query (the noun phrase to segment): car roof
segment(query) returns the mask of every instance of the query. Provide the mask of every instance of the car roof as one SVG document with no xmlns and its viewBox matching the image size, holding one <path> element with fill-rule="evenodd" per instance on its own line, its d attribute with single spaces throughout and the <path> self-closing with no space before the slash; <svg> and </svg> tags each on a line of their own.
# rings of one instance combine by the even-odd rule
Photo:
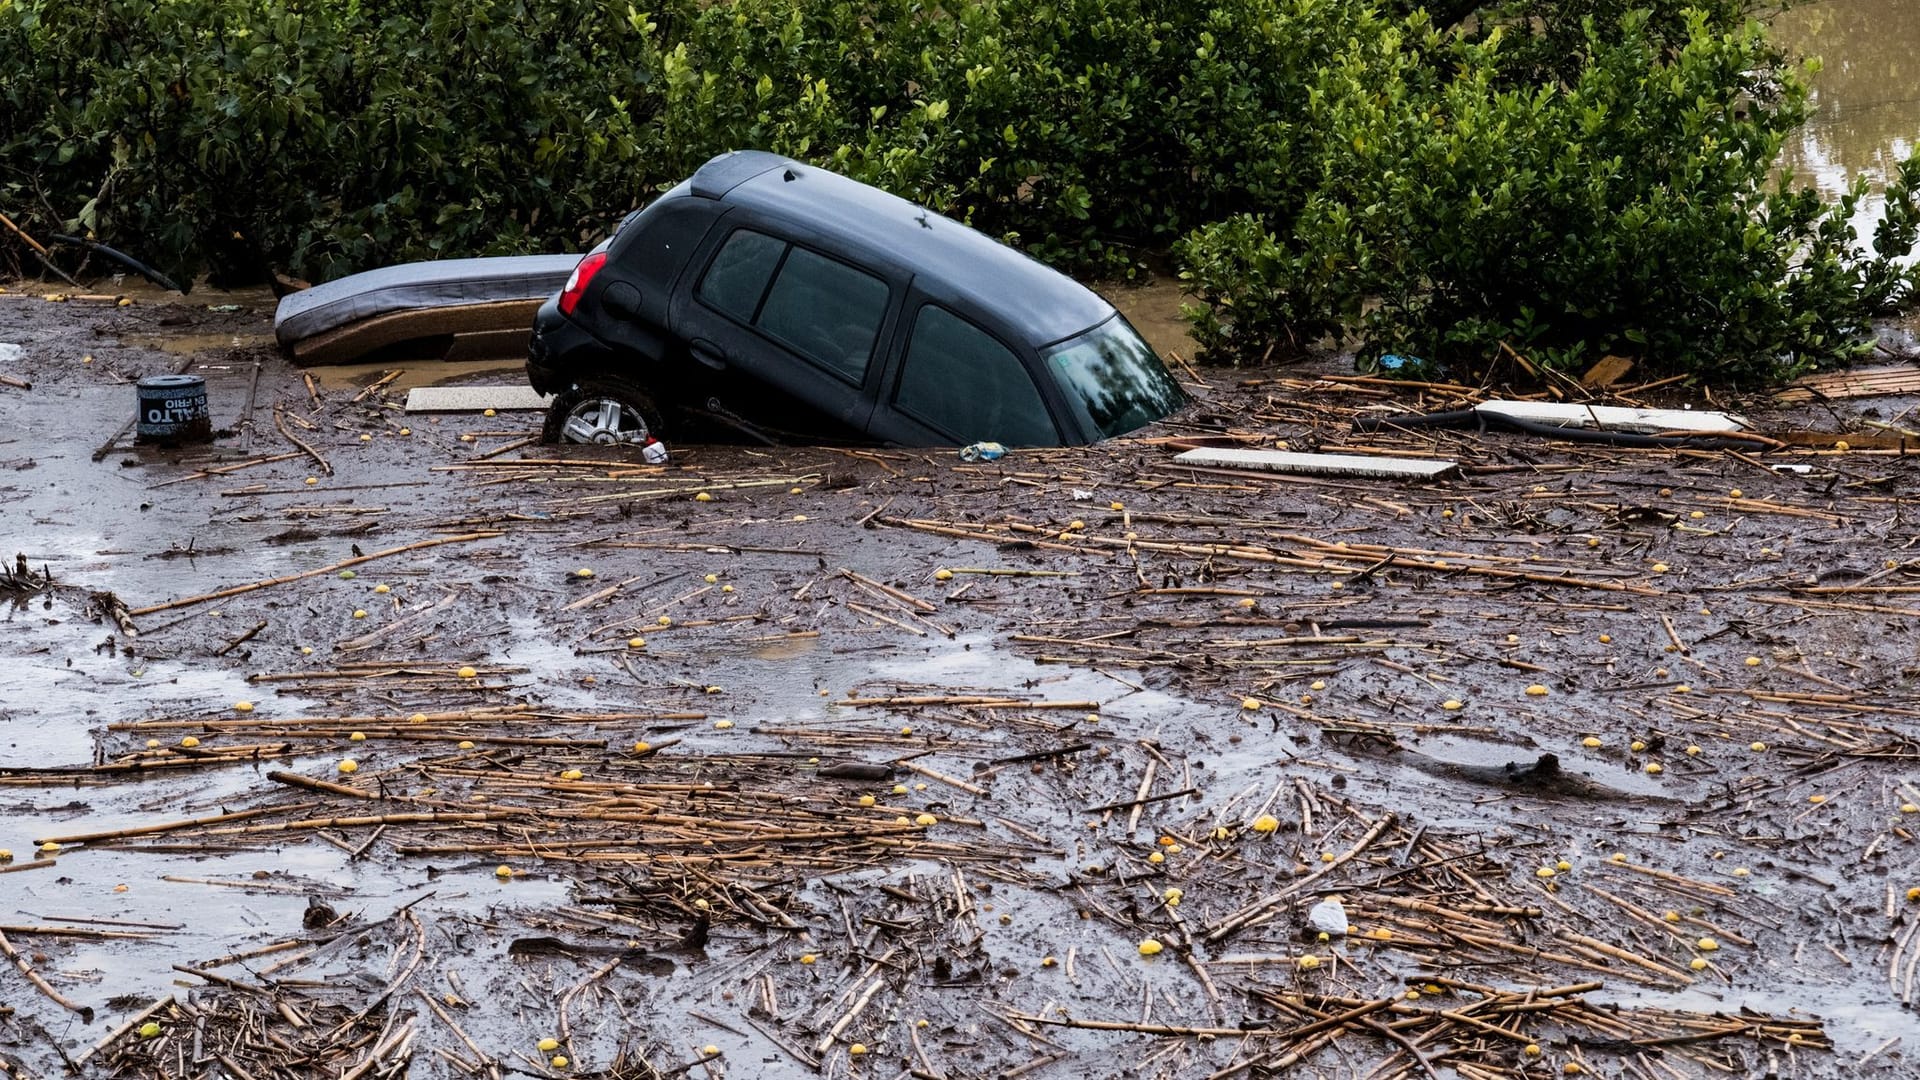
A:
<svg viewBox="0 0 1920 1080">
<path fill-rule="evenodd" d="M 877 250 L 916 272 L 939 280 L 984 313 L 1019 331 L 1031 346 L 1045 345 L 1077 333 L 1111 317 L 1115 309 L 1091 290 L 1063 274 L 967 226 L 871 186 L 797 161 L 763 151 L 738 151 L 712 159 L 691 178 L 692 193 L 805 224 L 810 229 L 848 246 Z"/>
</svg>

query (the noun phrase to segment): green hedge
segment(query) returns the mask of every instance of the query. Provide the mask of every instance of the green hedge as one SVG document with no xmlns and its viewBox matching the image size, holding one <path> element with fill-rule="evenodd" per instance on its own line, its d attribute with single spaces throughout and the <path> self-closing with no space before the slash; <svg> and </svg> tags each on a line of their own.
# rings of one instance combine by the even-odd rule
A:
<svg viewBox="0 0 1920 1080">
<path fill-rule="evenodd" d="M 1408 0 L 665 0 L 643 11 L 614 0 L 0 0 L 0 206 L 36 230 L 84 229 L 174 271 L 256 276 L 272 265 L 316 280 L 398 260 L 580 248 L 623 213 L 723 149 L 758 146 L 822 163 L 967 220 L 1068 270 L 1131 277 L 1156 253 L 1175 251 L 1201 298 L 1195 330 L 1216 361 L 1276 354 L 1331 336 L 1470 369 L 1509 345 L 1561 366 L 1628 351 L 1651 369 L 1776 373 L 1851 355 L 1870 312 L 1903 300 L 1912 283 L 1894 264 L 1868 257 L 1843 225 L 1848 206 L 1768 187 L 1780 140 L 1804 119 L 1801 81 L 1745 16 L 1751 0 L 1497 0 L 1444 0 L 1439 23 Z M 1912 198 L 1899 186 L 1884 251 L 1911 248 Z"/>
</svg>

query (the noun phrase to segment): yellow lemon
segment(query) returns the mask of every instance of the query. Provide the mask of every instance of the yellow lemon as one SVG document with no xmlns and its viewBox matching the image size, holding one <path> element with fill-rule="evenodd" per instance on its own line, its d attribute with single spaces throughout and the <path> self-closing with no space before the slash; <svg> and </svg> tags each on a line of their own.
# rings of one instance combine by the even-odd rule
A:
<svg viewBox="0 0 1920 1080">
<path fill-rule="evenodd" d="M 307 485 L 317 485 L 318 481 L 318 477 L 308 476 L 302 481 Z"/>
<path fill-rule="evenodd" d="M 1317 955 L 1307 954 L 1299 957 L 1296 961 L 1296 967 L 1302 971 L 1312 971 L 1321 966 L 1321 960 Z"/>
<path fill-rule="evenodd" d="M 664 627 L 670 627 L 673 623 L 672 617 L 665 615 L 660 615 L 656 621 L 657 625 Z"/>
<path fill-rule="evenodd" d="M 1309 690 L 1320 691 L 1326 689 L 1326 683 L 1322 680 L 1317 680 L 1310 685 Z"/>
<path fill-rule="evenodd" d="M 340 773 L 345 774 L 351 774 L 357 772 L 358 764 L 354 759 L 343 759 L 338 763 L 337 768 Z"/>
<path fill-rule="evenodd" d="M 1750 744 L 1750 749 L 1755 752 L 1764 752 L 1767 748 L 1767 744 L 1761 741 L 1756 741 Z"/>
<path fill-rule="evenodd" d="M 945 568 L 940 568 L 935 571 L 934 576 L 936 580 L 943 581 L 951 580 L 954 576 L 953 570 Z"/>
<path fill-rule="evenodd" d="M 1543 879 L 1550 879 L 1556 876 L 1556 871 L 1550 867 L 1542 867 L 1536 870 L 1536 877 Z"/>
<path fill-rule="evenodd" d="M 575 576 L 584 579 L 589 579 L 595 576 L 595 572 L 589 567 L 580 567 L 575 572 Z"/>
<path fill-rule="evenodd" d="M 1708 967 L 1708 961 L 1702 957 L 1695 957 L 1689 961 L 1689 968 L 1694 971 L 1702 971 Z"/>
<path fill-rule="evenodd" d="M 924 812 L 916 816 L 915 823 L 922 827 L 929 827 L 937 824 L 937 818 L 932 814 Z"/>
<path fill-rule="evenodd" d="M 1450 711 L 1457 711 L 1464 708 L 1464 703 L 1457 699 L 1448 699 L 1442 703 L 1443 710 Z"/>
<path fill-rule="evenodd" d="M 867 1054 L 868 1050 L 866 1045 L 862 1043 L 853 1043 L 848 1048 L 849 1055 L 856 1056 Z"/>
<path fill-rule="evenodd" d="M 1087 527 L 1084 521 L 1076 519 L 1071 522 L 1068 527 L 1069 530 L 1083 530 Z"/>
<path fill-rule="evenodd" d="M 233 709 L 237 712 L 246 713 L 254 711 L 255 706 L 252 701 L 243 701 L 234 702 Z"/>
<path fill-rule="evenodd" d="M 1696 943 L 1698 948 L 1704 952 L 1708 952 L 1717 951 L 1720 947 L 1717 941 L 1710 937 L 1703 937 Z"/>
<path fill-rule="evenodd" d="M 411 429 L 408 427 L 403 427 L 398 430 L 398 436 L 406 437 L 411 435 Z"/>
<path fill-rule="evenodd" d="M 1664 563 L 1655 563 L 1652 567 L 1652 572 L 1660 574 L 1668 573 L 1669 567 Z"/>
<path fill-rule="evenodd" d="M 1644 750 L 1647 745 L 1642 741 L 1637 739 L 1630 742 L 1630 749 L 1636 752 Z"/>
<path fill-rule="evenodd" d="M 1241 707 L 1243 710 L 1252 711 L 1258 710 L 1262 707 L 1262 703 L 1257 699 L 1249 697 L 1242 700 Z"/>
<path fill-rule="evenodd" d="M 707 492 L 703 491 L 698 493 L 694 497 L 695 501 L 705 503 L 713 501 L 713 496 Z"/>
<path fill-rule="evenodd" d="M 537 1047 L 542 1053 L 550 1053 L 559 1048 L 560 1044 L 557 1039 L 551 1037 L 547 1037 L 539 1040 Z"/>
<path fill-rule="evenodd" d="M 1686 747 L 1685 752 L 1690 756 L 1699 756 L 1702 752 L 1702 748 L 1697 745 L 1690 745 Z"/>
<path fill-rule="evenodd" d="M 646 644 L 645 639 L 638 636 L 629 639 L 627 643 L 630 648 L 637 649 L 644 648 Z"/>
<path fill-rule="evenodd" d="M 1658 762 L 1650 762 L 1645 766 L 1645 770 L 1648 774 L 1657 775 L 1663 772 L 1664 768 L 1662 764 Z"/>
<path fill-rule="evenodd" d="M 1548 689 L 1545 685 L 1539 684 L 1532 684 L 1526 688 L 1525 693 L 1529 696 L 1544 696 L 1548 694 Z"/>
<path fill-rule="evenodd" d="M 154 1038 L 160 1035 L 162 1029 L 160 1024 L 154 1021 L 148 1021 L 139 1026 L 137 1033 L 142 1039 L 149 1039 Z"/>
<path fill-rule="evenodd" d="M 491 407 L 487 409 L 483 410 L 483 416 L 489 418 L 497 417 L 497 411 Z"/>
<path fill-rule="evenodd" d="M 1603 745 L 1602 740 L 1596 737 L 1590 736 L 1582 739 L 1582 745 L 1587 748 L 1592 749 L 1598 748 Z"/>
<path fill-rule="evenodd" d="M 366 735 L 362 732 L 355 731 L 349 734 L 349 740 L 355 742 L 362 742 L 366 741 Z"/>
<path fill-rule="evenodd" d="M 1729 497 L 1736 499 L 1743 498 L 1743 491 L 1737 487 L 1729 491 Z"/>
<path fill-rule="evenodd" d="M 1530 1043 L 1524 1047 L 1523 1052 L 1527 1057 L 1539 1057 L 1542 1053 L 1541 1047 L 1537 1044 Z"/>
<path fill-rule="evenodd" d="M 457 670 L 458 677 L 464 679 L 472 679 L 477 677 L 478 673 L 476 669 L 470 666 L 463 666 Z"/>
<path fill-rule="evenodd" d="M 464 750 L 470 750 L 475 748 L 475 743 L 470 740 L 462 740 L 457 744 L 457 748 Z"/>
<path fill-rule="evenodd" d="M 1275 816 L 1268 814 L 1262 814 L 1254 819 L 1251 825 L 1254 831 L 1261 833 L 1275 833 L 1279 827 L 1279 821 Z"/>
<path fill-rule="evenodd" d="M 390 586 L 384 583 L 376 584 L 373 591 L 377 594 L 387 594 L 391 592 Z"/>
<path fill-rule="evenodd" d="M 714 728 L 718 730 L 728 730 L 734 728 L 734 721 L 727 719 L 721 719 L 714 722 Z"/>
<path fill-rule="evenodd" d="M 1166 858 L 1161 852 L 1155 851 L 1150 854 L 1147 858 L 1150 863 L 1157 864 L 1164 864 Z M 1089 822 L 1090 827 L 1098 827 L 1098 822 Z"/>
<path fill-rule="evenodd" d="M 428 720 L 427 714 L 422 713 L 414 713 L 410 718 L 410 723 L 419 724 L 425 724 Z"/>
<path fill-rule="evenodd" d="M 633 745 L 633 752 L 642 754 L 646 753 L 652 749 L 650 743 L 643 741 L 636 741 Z"/>
<path fill-rule="evenodd" d="M 352 613 L 352 618 L 357 619 L 362 619 L 366 618 L 368 614 L 366 610 L 362 609 L 355 609 Z"/>
<path fill-rule="evenodd" d="M 861 807 L 871 807 L 877 804 L 876 797 L 870 794 L 859 796 L 858 803 Z"/>
<path fill-rule="evenodd" d="M 1163 951 L 1164 945 L 1152 937 L 1139 942 L 1138 951 L 1142 956 L 1154 956 Z"/>
<path fill-rule="evenodd" d="M 508 865 L 503 864 L 496 867 L 494 873 L 496 877 L 504 879 L 514 877 L 516 872 Z"/>
<path fill-rule="evenodd" d="M 550 1065 L 556 1069 L 568 1067 L 569 1059 L 563 1055 L 556 1055 L 551 1058 Z"/>
<path fill-rule="evenodd" d="M 194 748 L 200 746 L 200 741 L 197 737 L 187 736 L 181 740 L 180 745 L 185 748 Z"/>
<path fill-rule="evenodd" d="M 579 780 L 583 778 L 583 774 L 582 770 L 576 769 L 569 769 L 561 772 L 560 779 L 571 781 Z"/>
<path fill-rule="evenodd" d="M 40 845 L 38 850 L 44 853 L 54 853 L 60 851 L 62 847 L 58 842 L 49 840 Z"/>
</svg>

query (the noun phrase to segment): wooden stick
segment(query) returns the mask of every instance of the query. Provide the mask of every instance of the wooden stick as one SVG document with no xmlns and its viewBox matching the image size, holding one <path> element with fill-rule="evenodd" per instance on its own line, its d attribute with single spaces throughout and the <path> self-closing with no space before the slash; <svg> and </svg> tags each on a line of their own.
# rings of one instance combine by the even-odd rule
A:
<svg viewBox="0 0 1920 1080">
<path fill-rule="evenodd" d="M 291 443 L 312 458 L 324 474 L 331 476 L 334 471 L 329 462 L 313 447 L 293 434 L 286 425 L 284 410 L 276 404 L 274 411 L 275 425 L 282 435 Z"/>
<path fill-rule="evenodd" d="M 312 570 L 225 589 L 214 592 L 134 609 L 128 614 L 136 616 L 213 601 L 270 587 L 334 573 L 347 568 L 390 556 L 442 545 L 496 538 L 504 534 L 499 531 L 483 531 L 421 541 L 353 558 Z"/>
<path fill-rule="evenodd" d="M 90 1007 L 78 1005 L 62 995 L 39 974 L 28 960 L 17 952 L 4 933 L 0 931 L 0 952 L 13 962 L 25 978 L 55 1003 L 81 1016 L 84 1022 L 90 1023 L 95 1011 Z"/>
</svg>

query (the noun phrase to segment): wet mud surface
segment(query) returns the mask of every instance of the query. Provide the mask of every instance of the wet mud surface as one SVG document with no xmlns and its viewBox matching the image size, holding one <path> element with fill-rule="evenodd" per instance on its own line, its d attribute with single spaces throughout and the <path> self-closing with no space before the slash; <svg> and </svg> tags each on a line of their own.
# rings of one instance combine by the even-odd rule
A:
<svg viewBox="0 0 1920 1080">
<path fill-rule="evenodd" d="M 404 414 L 406 385 L 517 382 L 513 368 L 293 370 L 271 350 L 268 301 L 87 307 L 0 294 L 0 339 L 25 348 L 1 391 L 0 838 L 0 1076 L 841 1076 L 1912 1076 L 1920 917 L 1920 696 L 1914 692 L 1920 577 L 1907 501 L 1917 468 L 1860 424 L 1900 423 L 1911 398 L 1744 412 L 1763 424 L 1832 432 L 1825 444 L 1767 453 L 1574 446 L 1503 432 L 1350 433 L 1360 412 L 1455 408 L 1475 392 L 1371 383 L 1321 367 L 1200 373 L 1198 406 L 1132 441 L 965 464 L 944 452 L 675 446 L 672 461 L 530 444 L 538 414 Z M 1465 474 L 1436 484 L 1298 479 L 1175 465 L 1167 436 L 1450 457 Z M 200 448 L 102 447 L 131 414 L 134 378 L 186 368 L 207 379 L 219 439 Z M 1335 897 L 1348 931 L 1321 935 Z"/>
</svg>

